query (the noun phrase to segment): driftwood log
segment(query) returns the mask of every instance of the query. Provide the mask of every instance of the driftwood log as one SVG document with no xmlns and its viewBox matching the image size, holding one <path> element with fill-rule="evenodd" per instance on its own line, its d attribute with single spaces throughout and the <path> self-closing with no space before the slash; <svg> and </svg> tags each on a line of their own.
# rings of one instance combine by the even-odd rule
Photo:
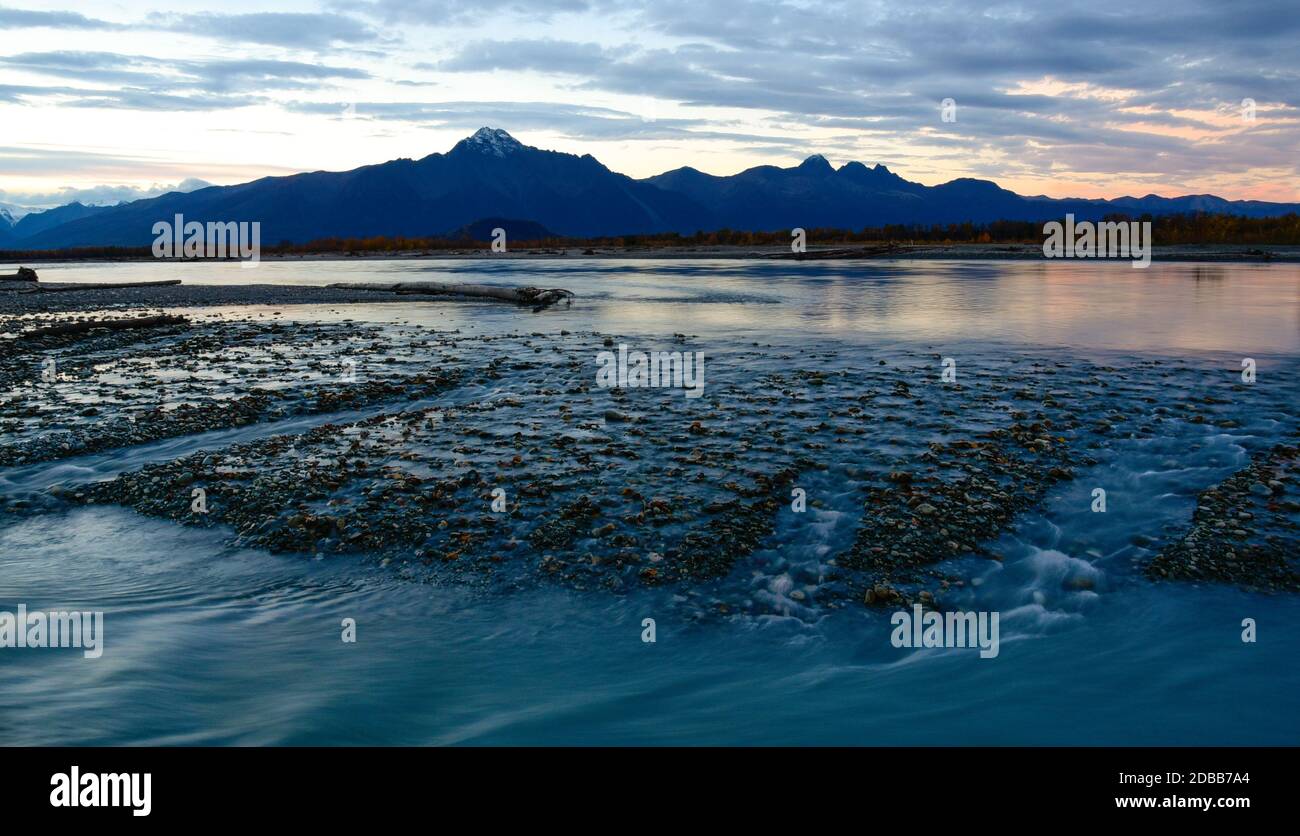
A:
<svg viewBox="0 0 1300 836">
<path fill-rule="evenodd" d="M 336 283 L 328 286 L 339 289 L 389 292 L 406 295 L 445 295 L 492 299 L 533 306 L 535 310 L 544 308 L 561 301 L 566 301 L 574 297 L 573 292 L 562 289 L 548 289 L 481 284 L 449 283 L 415 281 L 390 283 Z"/>
<path fill-rule="evenodd" d="M 164 280 L 112 283 L 38 283 L 29 289 L 25 289 L 25 292 L 38 292 L 42 293 L 93 290 L 107 290 L 125 288 L 154 287 L 163 286 L 176 286 L 182 283 L 180 279 Z"/>
<path fill-rule="evenodd" d="M 6 274 L 0 274 L 0 281 L 10 281 L 31 282 L 33 283 L 38 281 L 37 273 L 34 269 L 26 267 L 20 267 L 16 273 Z"/>
<path fill-rule="evenodd" d="M 871 258 L 896 252 L 901 248 L 897 244 L 890 243 L 873 246 L 855 247 L 815 250 L 811 250 L 804 252 L 790 252 L 764 253 L 761 257 L 774 259 L 815 260 L 851 259 Z"/>
<path fill-rule="evenodd" d="M 97 329 L 120 330 L 125 329 L 158 327 L 182 324 L 188 324 L 189 320 L 185 316 L 171 315 L 160 315 L 156 316 L 84 321 L 43 327 L 22 333 L 19 338 L 27 339 L 83 333 Z"/>
</svg>

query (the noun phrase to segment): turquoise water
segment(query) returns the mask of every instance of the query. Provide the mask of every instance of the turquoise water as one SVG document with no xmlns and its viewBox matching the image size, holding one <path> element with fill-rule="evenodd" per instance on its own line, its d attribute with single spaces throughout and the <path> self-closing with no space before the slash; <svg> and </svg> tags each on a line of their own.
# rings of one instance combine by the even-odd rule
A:
<svg viewBox="0 0 1300 836">
<path fill-rule="evenodd" d="M 824 353 L 831 370 L 870 351 L 949 353 L 991 373 L 1023 351 L 1068 365 L 1086 357 L 1124 371 L 1158 394 L 1167 384 L 1143 364 L 1156 359 L 1212 381 L 1247 355 L 1259 362 L 1258 400 L 1227 407 L 1242 426 L 1234 431 L 1174 428 L 1165 436 L 1121 440 L 1071 482 L 1062 483 L 997 542 L 1004 560 L 963 566 L 973 583 L 951 600 L 965 609 L 1001 612 L 1001 653 L 991 660 L 965 649 L 912 651 L 890 645 L 889 610 L 751 607 L 728 618 L 699 620 L 672 589 L 614 595 L 541 587 L 489 592 L 415 582 L 346 555 L 318 561 L 233 547 L 228 532 L 187 528 L 115 508 L 63 510 L 0 524 L 0 606 L 105 610 L 106 652 L 94 661 L 73 650 L 0 649 L 0 742 L 11 744 L 419 744 L 568 743 L 591 744 L 1300 744 L 1300 600 L 1216 586 L 1147 583 L 1133 536 L 1187 524 L 1198 492 L 1244 465 L 1250 452 L 1295 432 L 1276 417 L 1300 400 L 1294 379 L 1300 347 L 1300 274 L 1289 266 L 1158 264 L 1145 272 L 1122 266 L 1024 263 L 751 264 L 735 262 L 470 263 L 365 262 L 340 264 L 186 265 L 186 280 L 245 279 L 270 283 L 447 277 L 569 287 L 581 295 L 575 306 L 534 316 L 487 304 L 280 308 L 282 317 L 360 318 L 482 331 L 588 329 L 661 338 L 685 331 L 726 355 L 759 340 L 776 346 L 767 362 L 779 369 L 784 351 Z M 806 515 L 781 514 L 772 538 L 709 595 L 761 598 L 851 542 L 860 504 L 830 473 L 806 486 L 827 501 Z M 0 493 L 100 478 L 207 444 L 220 446 L 267 430 L 249 426 L 212 439 L 190 439 L 0 472 Z M 176 265 L 68 267 L 69 279 L 161 278 Z M 1078 514 L 1098 482 L 1110 485 L 1108 514 Z M 339 641 L 344 618 L 357 620 L 358 642 Z M 1243 618 L 1257 620 L 1259 641 L 1241 642 Z M 642 642 L 644 618 L 656 619 L 657 642 Z"/>
<path fill-rule="evenodd" d="M 107 509 L 11 527 L 0 536 L 6 558 L 4 601 L 18 588 L 26 601 L 87 602 L 108 610 L 106 654 L 93 664 L 73 651 L 5 653 L 1 735 L 7 743 L 173 744 L 550 743 L 1174 744 L 1289 743 L 1297 742 L 1295 643 L 1300 605 L 1231 591 L 1137 586 L 1104 595 L 1084 614 L 1053 619 L 1026 612 L 1018 639 L 1008 615 L 999 657 L 988 661 L 958 650 L 910 653 L 890 647 L 885 619 L 846 613 L 811 624 L 776 618 L 687 627 L 660 616 L 655 644 L 642 643 L 640 619 L 660 614 L 661 602 L 542 590 L 494 598 L 401 582 L 378 570 L 224 549 L 218 537 Z M 1262 638 L 1255 646 L 1240 643 L 1238 622 L 1244 615 L 1259 619 Z M 359 641 L 349 646 L 339 640 L 340 620 L 357 618 Z"/>
</svg>

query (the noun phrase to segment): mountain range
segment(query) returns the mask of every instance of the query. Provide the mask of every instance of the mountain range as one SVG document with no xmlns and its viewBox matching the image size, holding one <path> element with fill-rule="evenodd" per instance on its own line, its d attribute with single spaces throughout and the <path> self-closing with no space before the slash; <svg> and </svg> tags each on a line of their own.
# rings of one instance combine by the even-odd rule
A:
<svg viewBox="0 0 1300 836">
<path fill-rule="evenodd" d="M 187 222 L 260 221 L 263 243 L 304 242 L 325 237 L 426 236 L 464 237 L 485 219 L 510 218 L 565 236 L 584 237 L 722 229 L 753 230 L 828 227 L 852 229 L 889 224 L 982 223 L 996 220 L 1047 221 L 1072 213 L 1082 221 L 1118 212 L 1155 215 L 1196 211 L 1264 217 L 1300 211 L 1300 204 L 1226 200 L 1212 195 L 1124 197 L 1112 200 L 1024 197 L 986 180 L 961 178 L 932 187 L 909 181 L 882 166 L 850 162 L 836 168 L 818 154 L 793 167 L 759 166 L 728 176 L 715 176 L 687 166 L 640 180 L 612 171 L 590 155 L 577 156 L 523 145 L 503 130 L 484 127 L 449 150 L 416 160 L 403 158 L 342 172 L 318 171 L 166 194 L 109 207 L 74 203 L 17 218 L 0 212 L 0 248 L 51 249 L 80 246 L 147 246 L 154 240 L 153 225 L 182 214 Z"/>
</svg>

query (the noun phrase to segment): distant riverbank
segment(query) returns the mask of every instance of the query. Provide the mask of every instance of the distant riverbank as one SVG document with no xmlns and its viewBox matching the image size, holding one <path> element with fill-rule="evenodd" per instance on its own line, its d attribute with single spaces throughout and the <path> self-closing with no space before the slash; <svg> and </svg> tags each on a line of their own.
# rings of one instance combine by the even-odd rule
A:
<svg viewBox="0 0 1300 836">
<path fill-rule="evenodd" d="M 941 243 L 899 244 L 886 247 L 879 244 L 818 245 L 810 243 L 805 253 L 792 253 L 787 245 L 746 246 L 728 245 L 672 246 L 522 247 L 494 254 L 485 243 L 481 248 L 424 250 L 338 251 L 303 253 L 262 252 L 262 261 L 299 261 L 457 259 L 516 260 L 640 259 L 817 260 L 934 260 L 938 259 L 1025 260 L 1045 260 L 1040 243 Z M 1300 245 L 1222 245 L 1154 246 L 1152 260 L 1176 262 L 1199 261 L 1238 263 L 1300 262 Z M 142 262 L 159 261 L 142 248 L 141 254 L 84 256 L 60 250 L 42 254 L 0 252 L 0 271 L 9 270 L 8 264 Z"/>
</svg>

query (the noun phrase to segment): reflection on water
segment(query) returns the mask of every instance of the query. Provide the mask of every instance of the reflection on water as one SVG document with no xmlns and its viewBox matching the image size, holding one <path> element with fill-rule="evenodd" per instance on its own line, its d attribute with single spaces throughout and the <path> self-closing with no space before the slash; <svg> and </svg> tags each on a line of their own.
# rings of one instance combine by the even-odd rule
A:
<svg viewBox="0 0 1300 836">
<path fill-rule="evenodd" d="M 548 311 L 536 322 L 555 327 L 582 325 L 615 332 L 664 334 L 688 329 L 695 333 L 815 333 L 854 342 L 884 338 L 948 343 L 972 339 L 1102 349 L 1222 351 L 1241 355 L 1300 352 L 1300 265 L 1159 263 L 1138 271 L 1127 264 L 1030 261 L 749 262 L 730 260 L 432 260 L 272 261 L 247 270 L 234 263 L 167 263 L 63 264 L 40 268 L 47 281 L 114 281 L 180 278 L 187 284 L 277 284 L 324 285 L 333 282 L 432 280 L 563 286 L 580 294 L 573 308 Z M 399 318 L 443 324 L 458 321 L 444 304 L 403 301 Z M 379 312 L 380 318 L 397 318 L 397 312 Z"/>
</svg>

